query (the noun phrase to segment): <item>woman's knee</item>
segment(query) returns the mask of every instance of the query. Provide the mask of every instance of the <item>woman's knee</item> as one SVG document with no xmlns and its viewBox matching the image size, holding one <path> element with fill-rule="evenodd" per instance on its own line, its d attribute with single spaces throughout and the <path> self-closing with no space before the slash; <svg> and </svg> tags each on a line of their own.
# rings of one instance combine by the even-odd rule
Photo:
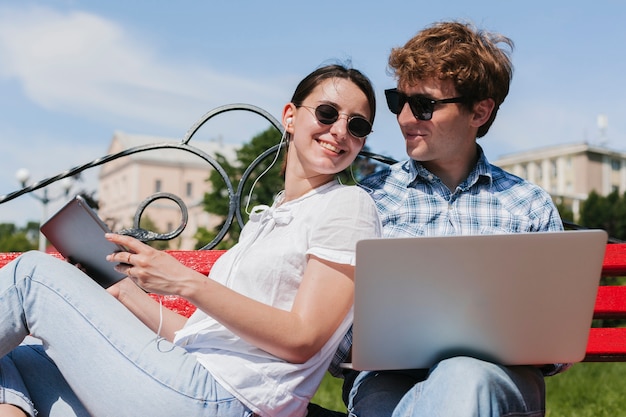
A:
<svg viewBox="0 0 626 417">
<path fill-rule="evenodd" d="M 29 274 L 36 266 L 44 262 L 48 262 L 53 258 L 49 255 L 45 253 L 35 250 L 31 250 L 22 254 L 12 262 L 7 264 L 7 268 L 10 264 L 13 268 L 16 276 L 25 276 Z"/>
</svg>

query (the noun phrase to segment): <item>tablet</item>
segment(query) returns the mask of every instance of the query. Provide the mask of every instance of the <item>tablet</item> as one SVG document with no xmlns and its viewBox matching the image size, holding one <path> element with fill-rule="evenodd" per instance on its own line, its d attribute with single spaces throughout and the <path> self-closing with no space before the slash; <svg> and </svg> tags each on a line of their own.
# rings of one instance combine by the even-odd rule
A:
<svg viewBox="0 0 626 417">
<path fill-rule="evenodd" d="M 116 263 L 108 262 L 105 257 L 113 252 L 126 251 L 126 249 L 105 239 L 104 234 L 112 232 L 81 196 L 77 196 L 64 206 L 41 226 L 41 231 L 60 254 L 74 264 L 79 264 L 90 277 L 103 287 L 107 288 L 125 277 L 125 275 L 114 270 Z"/>
</svg>

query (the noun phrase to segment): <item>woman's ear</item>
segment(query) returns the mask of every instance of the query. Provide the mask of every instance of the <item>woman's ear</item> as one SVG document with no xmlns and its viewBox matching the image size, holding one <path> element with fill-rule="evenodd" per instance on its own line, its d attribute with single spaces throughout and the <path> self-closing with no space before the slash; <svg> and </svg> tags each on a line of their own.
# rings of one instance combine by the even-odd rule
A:
<svg viewBox="0 0 626 417">
<path fill-rule="evenodd" d="M 492 98 L 488 98 L 478 102 L 473 105 L 473 111 L 472 126 L 478 128 L 483 125 L 488 121 L 491 116 L 495 106 L 495 102 Z"/>
<path fill-rule="evenodd" d="M 295 105 L 292 103 L 288 103 L 283 110 L 282 120 L 283 126 L 286 132 L 292 134 L 294 130 L 295 112 Z"/>
</svg>

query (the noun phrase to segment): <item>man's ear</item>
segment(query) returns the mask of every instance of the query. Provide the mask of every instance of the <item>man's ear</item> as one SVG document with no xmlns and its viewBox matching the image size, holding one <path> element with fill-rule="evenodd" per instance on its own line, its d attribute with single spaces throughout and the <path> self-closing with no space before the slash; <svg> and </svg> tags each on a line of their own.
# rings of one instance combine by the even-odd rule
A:
<svg viewBox="0 0 626 417">
<path fill-rule="evenodd" d="M 472 126 L 478 128 L 483 125 L 488 121 L 491 116 L 495 106 L 495 102 L 492 98 L 488 98 L 478 102 L 473 105 L 473 111 Z"/>
</svg>

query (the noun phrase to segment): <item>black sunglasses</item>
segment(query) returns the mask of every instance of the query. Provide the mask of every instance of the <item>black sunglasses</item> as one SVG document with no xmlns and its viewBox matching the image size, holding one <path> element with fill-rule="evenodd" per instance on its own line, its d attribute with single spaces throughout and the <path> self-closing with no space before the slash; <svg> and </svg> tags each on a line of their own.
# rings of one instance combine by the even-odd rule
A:
<svg viewBox="0 0 626 417">
<path fill-rule="evenodd" d="M 436 100 L 427 97 L 422 95 L 417 95 L 409 96 L 397 90 L 397 88 L 384 90 L 389 110 L 396 115 L 400 114 L 406 102 L 408 102 L 413 115 L 418 119 L 424 121 L 431 120 L 436 104 L 461 103 L 468 101 L 463 97 L 458 97 Z"/>
<path fill-rule="evenodd" d="M 362 139 L 366 137 L 372 130 L 372 124 L 366 119 L 360 116 L 352 115 L 354 116 L 348 116 L 347 121 L 347 127 L 350 134 L 355 138 Z M 336 122 L 339 118 L 340 113 L 336 108 L 328 104 L 321 104 L 316 107 L 313 107 L 302 105 L 296 107 L 304 107 L 313 110 L 315 116 L 319 122 L 325 125 L 331 125 Z"/>
</svg>

